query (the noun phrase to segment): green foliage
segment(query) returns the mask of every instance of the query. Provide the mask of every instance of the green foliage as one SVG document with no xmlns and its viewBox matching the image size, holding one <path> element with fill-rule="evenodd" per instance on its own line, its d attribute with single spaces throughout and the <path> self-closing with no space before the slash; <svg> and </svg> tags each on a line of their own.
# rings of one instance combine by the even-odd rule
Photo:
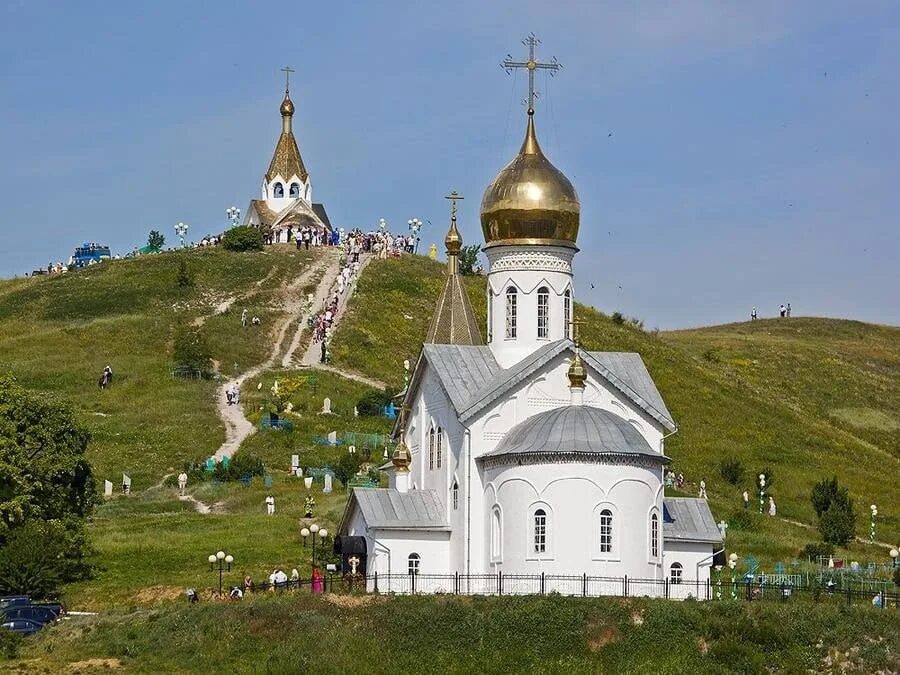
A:
<svg viewBox="0 0 900 675">
<path fill-rule="evenodd" d="M 176 368 L 186 370 L 197 371 L 205 375 L 211 371 L 211 354 L 205 338 L 199 329 L 182 325 L 176 332 L 173 342 L 173 360 Z"/>
<path fill-rule="evenodd" d="M 189 271 L 186 261 L 183 259 L 179 261 L 179 265 L 175 280 L 176 286 L 180 289 L 192 288 L 194 285 L 194 280 L 193 276 Z"/>
<path fill-rule="evenodd" d="M 342 485 L 346 486 L 351 479 L 358 473 L 360 464 L 359 454 L 346 452 L 340 458 L 334 470 L 336 478 L 340 481 Z"/>
<path fill-rule="evenodd" d="M 477 244 L 463 246 L 460 252 L 458 263 L 459 273 L 464 276 L 470 276 L 478 273 L 481 269 L 478 261 L 478 257 L 481 251 L 481 245 Z"/>
<path fill-rule="evenodd" d="M 801 559 L 811 560 L 815 561 L 822 557 L 826 557 L 834 555 L 835 551 L 834 545 L 824 542 L 808 543 L 800 552 L 799 557 Z"/>
<path fill-rule="evenodd" d="M 38 599 L 55 597 L 63 583 L 84 579 L 90 577 L 91 569 L 84 559 L 89 549 L 81 520 L 73 516 L 64 520 L 55 520 L 44 522 L 32 521 L 11 531 L 7 536 L 5 543 L 0 549 L 0 595 L 26 594 Z"/>
<path fill-rule="evenodd" d="M 846 487 L 840 486 L 836 476 L 831 479 L 824 479 L 816 483 L 811 491 L 810 500 L 819 520 L 819 529 L 824 541 L 833 544 L 844 545 L 853 537 L 856 516 L 853 510 L 853 502 Z"/>
<path fill-rule="evenodd" d="M 742 481 L 745 471 L 743 464 L 737 458 L 732 457 L 720 461 L 720 473 L 723 479 L 733 485 L 737 485 Z"/>
<path fill-rule="evenodd" d="M 717 363 L 720 361 L 719 357 L 717 353 L 714 349 L 706 349 L 702 355 L 704 360 L 711 363 Z"/>
<path fill-rule="evenodd" d="M 263 238 L 261 232 L 256 228 L 248 226 L 238 226 L 225 231 L 221 243 L 226 250 L 237 252 L 254 251 L 261 251 L 263 247 Z"/>
<path fill-rule="evenodd" d="M 761 517 L 755 510 L 749 509 L 739 509 L 732 512 L 728 518 L 729 528 L 736 530 L 747 532 L 759 532 Z"/>
<path fill-rule="evenodd" d="M 219 462 L 216 466 L 214 473 L 215 478 L 221 481 L 228 481 L 239 480 L 243 477 L 248 475 L 252 477 L 264 476 L 266 472 L 266 468 L 262 459 L 258 456 L 250 452 L 242 451 L 238 451 L 229 462 L 226 470 L 224 462 Z"/>
<path fill-rule="evenodd" d="M 163 234 L 158 231 L 154 229 L 149 232 L 147 244 L 150 247 L 157 249 L 162 249 L 165 243 L 165 238 Z"/>
<path fill-rule="evenodd" d="M 620 326 L 624 324 L 626 319 L 622 313 L 618 311 L 614 311 L 610 317 L 613 323 Z"/>
<path fill-rule="evenodd" d="M 356 404 L 357 411 L 360 416 L 369 417 L 377 417 L 383 415 L 384 407 L 390 403 L 391 397 L 387 392 L 379 391 L 372 391 L 363 396 Z"/>
<path fill-rule="evenodd" d="M 13 659 L 17 656 L 22 643 L 22 636 L 11 631 L 4 630 L 0 630 L 0 658 Z"/>
</svg>

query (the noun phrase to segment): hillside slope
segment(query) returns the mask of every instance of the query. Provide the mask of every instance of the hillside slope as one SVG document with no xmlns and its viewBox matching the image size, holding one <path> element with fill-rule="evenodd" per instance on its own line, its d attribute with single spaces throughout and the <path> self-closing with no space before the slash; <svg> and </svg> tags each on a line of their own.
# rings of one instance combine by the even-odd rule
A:
<svg viewBox="0 0 900 675">
<path fill-rule="evenodd" d="M 775 479 L 771 489 L 783 517 L 813 525 L 814 515 L 808 497 L 814 481 L 836 475 L 849 486 L 860 513 L 856 529 L 861 536 L 868 533 L 868 504 L 881 504 L 878 539 L 893 542 L 900 538 L 900 488 L 892 477 L 900 472 L 897 426 L 900 421 L 900 329 L 837 320 L 811 319 L 774 320 L 655 335 L 616 321 L 590 308 L 578 306 L 576 311 L 583 321 L 582 342 L 590 350 L 635 351 L 641 354 L 681 429 L 667 441 L 666 452 L 687 478 L 690 492 L 704 477 L 716 515 L 725 518 L 739 508 L 742 489 L 754 490 L 752 476 L 768 468 Z M 443 266 L 422 258 L 373 262 L 334 341 L 335 362 L 385 380 L 396 387 L 402 385 L 402 360 L 416 358 L 440 289 Z M 744 545 L 755 550 L 773 536 L 781 542 L 768 557 L 786 559 L 795 555 L 803 542 L 816 539 L 814 531 L 762 521 L 742 533 L 734 533 Z M 744 481 L 735 487 L 719 476 L 719 464 L 724 457 L 740 458 L 746 469 Z M 476 277 L 465 280 L 480 322 L 484 325 L 484 278 Z"/>
</svg>

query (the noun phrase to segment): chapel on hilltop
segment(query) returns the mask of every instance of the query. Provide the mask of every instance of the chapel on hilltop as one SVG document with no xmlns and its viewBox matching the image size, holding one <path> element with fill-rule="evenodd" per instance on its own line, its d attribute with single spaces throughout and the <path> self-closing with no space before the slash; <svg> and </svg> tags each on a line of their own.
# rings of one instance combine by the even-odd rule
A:
<svg viewBox="0 0 900 675">
<path fill-rule="evenodd" d="M 531 90 L 524 139 L 518 153 L 485 189 L 480 210 L 487 260 L 487 332 L 482 337 L 456 268 L 461 245 L 454 202 L 447 240 L 447 278 L 428 334 L 405 393 L 404 409 L 409 411 L 397 427 L 399 439 L 388 466 L 389 488 L 353 488 L 346 505 L 335 548 L 357 557 L 371 588 L 376 574 L 380 591 L 453 592 L 461 574 L 470 590 L 473 584 L 504 584 L 501 593 L 536 593 L 539 578 L 542 592 L 580 593 L 588 578 L 652 580 L 635 593 L 681 597 L 701 595 L 722 540 L 706 500 L 664 496 L 665 440 L 678 429 L 639 353 L 583 351 L 575 338 L 573 265 L 580 225 L 580 200 L 571 182 L 546 158 L 538 142 Z M 620 582 L 610 582 L 610 590 L 592 586 L 589 594 L 622 593 Z M 527 66 L 531 75 L 537 66 L 532 46 Z"/>
<path fill-rule="evenodd" d="M 323 204 L 313 202 L 311 180 L 300 153 L 292 128 L 292 124 L 295 107 L 289 92 L 289 80 L 286 80 L 285 94 L 280 109 L 282 128 L 270 164 L 262 179 L 260 199 L 253 199 L 247 209 L 244 224 L 259 228 L 269 243 L 286 243 L 294 239 L 300 228 L 309 227 L 331 230 L 331 225 Z M 291 70 L 286 69 L 288 78 Z"/>
</svg>

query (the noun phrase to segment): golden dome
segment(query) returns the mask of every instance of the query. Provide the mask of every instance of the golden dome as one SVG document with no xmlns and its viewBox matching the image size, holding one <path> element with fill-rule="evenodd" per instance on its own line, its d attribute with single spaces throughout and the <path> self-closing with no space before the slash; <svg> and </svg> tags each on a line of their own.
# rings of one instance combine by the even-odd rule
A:
<svg viewBox="0 0 900 675">
<path fill-rule="evenodd" d="M 580 218 L 580 203 L 576 192 L 570 181 L 544 155 L 537 141 L 533 118 L 533 111 L 529 111 L 525 140 L 518 154 L 496 177 L 485 191 L 481 206 L 481 220 L 486 246 L 509 244 L 550 244 L 575 248 Z"/>
<path fill-rule="evenodd" d="M 404 442 L 401 435 L 401 440 L 397 443 L 392 456 L 392 463 L 397 471 L 401 471 L 408 472 L 411 461 L 411 454 L 408 448 Z"/>
<path fill-rule="evenodd" d="M 292 116 L 294 113 L 294 105 L 288 94 L 285 94 L 285 97 L 280 107 L 280 111 L 282 116 Z"/>
<path fill-rule="evenodd" d="M 462 238 L 457 228 L 456 219 L 454 216 L 451 220 L 450 228 L 445 238 L 446 252 L 447 250 L 448 255 L 459 255 L 463 243 Z"/>
<path fill-rule="evenodd" d="M 576 352 L 567 373 L 571 388 L 585 389 L 586 372 L 582 361 L 579 354 Z"/>
</svg>

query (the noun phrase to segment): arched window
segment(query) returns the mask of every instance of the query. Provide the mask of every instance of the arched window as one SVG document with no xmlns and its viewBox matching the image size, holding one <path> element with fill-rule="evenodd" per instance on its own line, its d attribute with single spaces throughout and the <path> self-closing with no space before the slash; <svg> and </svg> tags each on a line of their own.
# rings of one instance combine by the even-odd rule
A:
<svg viewBox="0 0 900 675">
<path fill-rule="evenodd" d="M 490 553 L 492 561 L 499 561 L 502 557 L 502 530 L 501 515 L 499 507 L 493 506 L 491 517 L 491 530 L 490 528 L 491 538 Z"/>
<path fill-rule="evenodd" d="M 415 553 L 411 553 L 408 557 L 408 574 L 412 576 L 418 575 L 420 570 L 420 558 L 419 554 Z"/>
<path fill-rule="evenodd" d="M 274 198 L 283 198 L 284 194 L 284 188 L 282 183 L 278 182 L 274 184 L 273 193 Z"/>
<path fill-rule="evenodd" d="M 540 287 L 537 293 L 537 337 L 540 339 L 545 339 L 549 337 L 549 289 L 546 287 Z"/>
<path fill-rule="evenodd" d="M 610 509 L 603 509 L 600 513 L 600 549 L 601 553 L 611 553 L 613 546 L 613 515 Z"/>
<path fill-rule="evenodd" d="M 571 314 L 571 302 L 572 298 L 571 289 L 567 288 L 564 293 L 564 333 L 567 338 L 571 338 L 571 323 L 572 319 Z"/>
<path fill-rule="evenodd" d="M 432 427 L 429 432 L 429 469 L 432 470 L 434 469 L 435 452 L 435 429 Z"/>
<path fill-rule="evenodd" d="M 289 197 L 294 198 L 300 198 L 300 184 L 295 182 L 290 185 Z"/>
<path fill-rule="evenodd" d="M 651 557 L 656 558 L 659 556 L 659 519 L 657 513 L 652 513 L 650 520 L 650 551 Z"/>
<path fill-rule="evenodd" d="M 459 502 L 459 488 L 458 484 L 455 480 L 451 488 L 451 496 L 452 506 L 453 510 L 458 510 Z"/>
<path fill-rule="evenodd" d="M 533 549 L 535 553 L 545 553 L 547 549 L 548 521 L 546 511 L 542 508 L 538 508 L 534 513 L 534 528 Z"/>
<path fill-rule="evenodd" d="M 437 431 L 436 444 L 436 466 L 439 470 L 442 465 L 443 436 L 442 428 L 438 427 Z"/>
<path fill-rule="evenodd" d="M 517 289 L 513 286 L 509 286 L 506 291 L 506 316 L 505 337 L 508 339 L 515 339 L 517 336 Z"/>
<path fill-rule="evenodd" d="M 683 569 L 681 563 L 676 562 L 671 565 L 670 570 L 670 584 L 682 584 L 682 577 Z"/>
</svg>

